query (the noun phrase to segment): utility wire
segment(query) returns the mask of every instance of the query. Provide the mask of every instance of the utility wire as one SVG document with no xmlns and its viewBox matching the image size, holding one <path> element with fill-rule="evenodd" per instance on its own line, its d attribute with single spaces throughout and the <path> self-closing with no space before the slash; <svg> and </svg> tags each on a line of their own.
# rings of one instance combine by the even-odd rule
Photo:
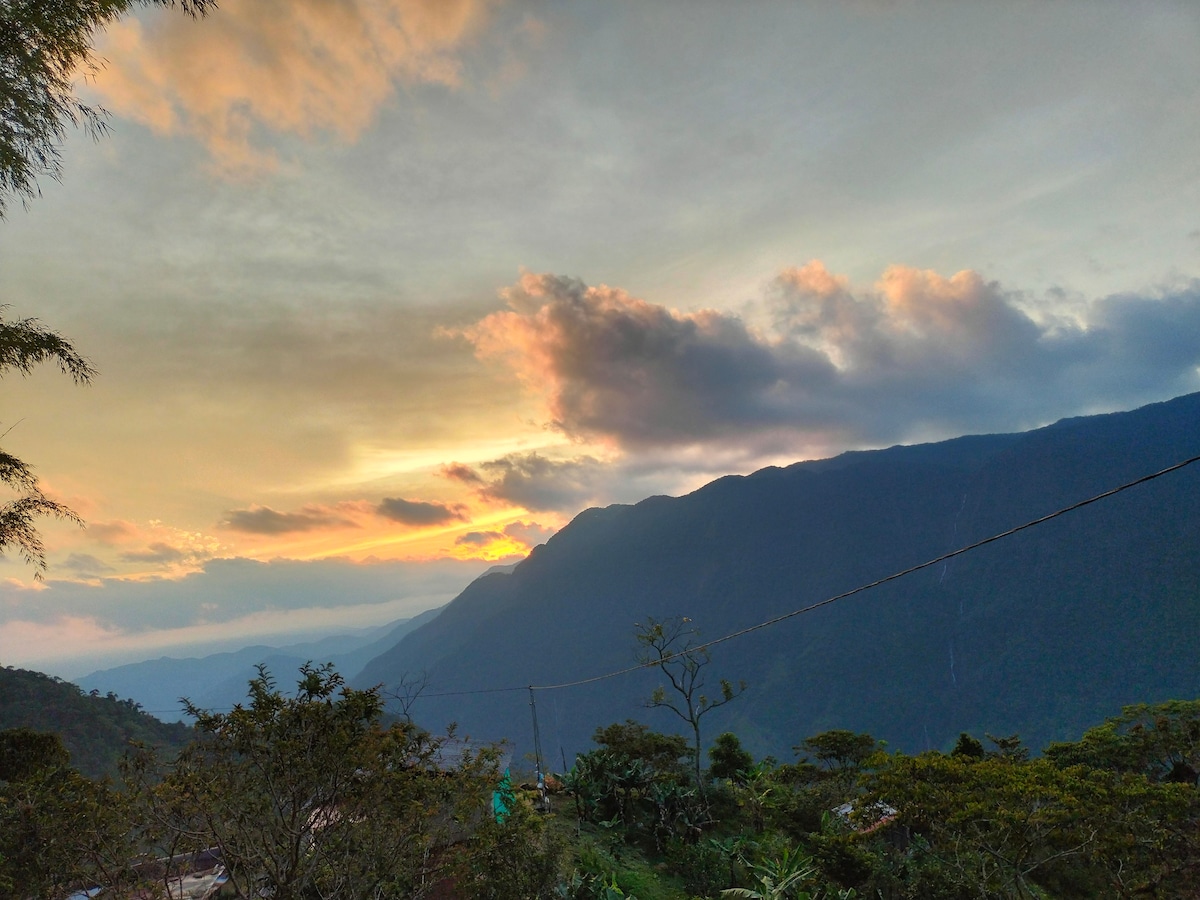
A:
<svg viewBox="0 0 1200 900">
<path fill-rule="evenodd" d="M 1029 529 L 1137 486 L 1174 472 L 1200 461 L 1200 454 L 1017 526 L 866 584 L 703 643 L 690 649 L 602 674 L 578 680 L 545 685 L 531 685 L 423 693 L 425 698 L 557 690 L 594 683 L 645 669 L 658 668 L 664 663 L 680 658 L 691 652 L 702 651 L 714 646 L 778 624 L 785 621 L 859 594 Z"/>
<path fill-rule="evenodd" d="M 631 673 L 642 669 L 657 668 L 664 663 L 680 658 L 690 652 L 700 651 L 769 627 L 864 592 L 1039 525 L 1142 484 L 1179 470 L 1200 461 L 1200 454 L 1153 473 L 1139 478 L 1022 524 L 911 567 L 820 601 L 703 643 L 691 649 L 588 678 L 546 685 L 459 691 L 425 694 L 430 697 L 537 690 L 554 690 L 585 685 Z"/>
</svg>

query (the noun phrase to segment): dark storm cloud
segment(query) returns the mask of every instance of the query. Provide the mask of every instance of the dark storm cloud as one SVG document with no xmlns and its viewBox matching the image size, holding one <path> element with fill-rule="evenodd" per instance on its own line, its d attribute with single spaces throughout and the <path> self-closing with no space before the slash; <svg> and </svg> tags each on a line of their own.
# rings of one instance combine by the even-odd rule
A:
<svg viewBox="0 0 1200 900">
<path fill-rule="evenodd" d="M 818 352 L 797 343 L 773 345 L 758 338 L 735 316 L 710 310 L 684 315 L 605 286 L 589 287 L 576 279 L 528 274 L 505 294 L 513 310 L 490 315 L 466 334 L 483 357 L 506 359 L 528 386 L 543 393 L 553 425 L 570 436 L 588 439 L 612 438 L 627 446 L 645 446 L 721 438 L 780 419 L 779 403 L 827 386 L 835 374 L 828 360 Z"/>
</svg>

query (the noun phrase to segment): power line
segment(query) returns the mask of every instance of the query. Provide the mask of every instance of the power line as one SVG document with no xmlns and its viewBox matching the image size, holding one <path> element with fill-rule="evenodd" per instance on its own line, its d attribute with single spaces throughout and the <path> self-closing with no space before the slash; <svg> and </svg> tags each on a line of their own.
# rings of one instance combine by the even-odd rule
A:
<svg viewBox="0 0 1200 900">
<path fill-rule="evenodd" d="M 1179 470 L 1200 461 L 1200 454 L 1022 524 L 911 567 L 820 601 L 703 643 L 693 648 L 692 652 L 726 642 L 769 627 L 859 594 L 1029 529 L 1142 484 Z M 682 657 L 686 650 L 657 660 L 640 663 L 607 673 L 573 681 L 553 684 L 506 688 L 497 688 L 426 694 L 430 697 L 537 690 L 554 690 L 585 685 L 620 676 L 644 669 L 657 668 L 663 663 Z"/>
<path fill-rule="evenodd" d="M 689 652 L 694 652 L 736 639 L 843 600 L 1014 535 L 1135 487 L 1179 470 L 1200 461 L 1200 454 L 1192 457 L 1027 522 L 866 584 L 742 629 L 702 643 Z M 528 685 L 509 687 L 470 689 L 424 693 L 425 698 L 511 693 L 522 691 L 545 691 L 562 689 L 594 683 L 646 669 L 657 668 L 664 663 L 680 658 L 690 651 L 683 651 L 652 661 L 640 663 L 606 673 L 577 680 L 546 685 Z"/>
</svg>

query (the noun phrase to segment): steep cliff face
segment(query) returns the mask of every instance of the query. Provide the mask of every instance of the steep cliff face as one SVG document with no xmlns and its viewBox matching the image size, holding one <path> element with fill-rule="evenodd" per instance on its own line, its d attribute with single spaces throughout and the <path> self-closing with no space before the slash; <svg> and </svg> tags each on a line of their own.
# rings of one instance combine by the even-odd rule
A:
<svg viewBox="0 0 1200 900">
<path fill-rule="evenodd" d="M 529 698 L 522 686 L 560 684 L 628 666 L 634 661 L 634 625 L 648 617 L 687 616 L 710 639 L 860 586 L 1200 453 L 1200 394 L 1125 413 L 1073 419 L 1027 433 L 968 437 L 934 444 L 857 453 L 719 480 L 689 495 L 586 511 L 512 572 L 484 577 L 470 586 L 436 619 L 366 665 L 358 684 L 395 683 L 406 672 L 427 672 L 432 686 L 413 711 L 431 729 L 455 720 L 471 736 L 529 742 Z M 746 694 L 711 717 L 711 730 L 736 730 L 755 751 L 791 758 L 791 746 L 829 727 L 865 730 L 904 750 L 949 746 L 961 731 L 1022 734 L 1033 747 L 1074 735 L 1128 703 L 1200 694 L 1200 469 L 1200 463 L 1015 536 L 845 600 L 713 648 L 711 674 L 750 682 Z M 543 742 L 555 761 L 585 747 L 594 727 L 634 716 L 664 729 L 675 724 L 641 706 L 659 678 L 644 672 L 538 694 Z"/>
</svg>

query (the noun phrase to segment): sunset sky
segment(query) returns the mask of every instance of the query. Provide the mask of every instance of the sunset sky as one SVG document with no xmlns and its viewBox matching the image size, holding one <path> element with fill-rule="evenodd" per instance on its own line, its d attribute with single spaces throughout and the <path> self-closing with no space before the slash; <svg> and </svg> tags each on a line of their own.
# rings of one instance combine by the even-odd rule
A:
<svg viewBox="0 0 1200 900">
<path fill-rule="evenodd" d="M 0 662 L 73 676 L 124 660 L 197 653 L 376 625 L 443 603 L 491 564 L 513 562 L 587 507 L 688 491 L 719 475 L 862 448 L 1035 427 L 1067 416 L 1124 409 L 1200 389 L 1200 5 L 1190 2 L 503 3 L 396 0 L 226 0 L 205 20 L 154 9 L 122 21 L 97 40 L 106 64 L 80 92 L 112 113 L 106 138 L 68 135 L 62 183 L 42 182 L 42 197 L 0 219 L 0 296 L 5 318 L 34 317 L 70 338 L 100 373 L 82 388 L 50 367 L 2 380 L 1 446 L 34 465 L 48 493 L 79 511 L 88 528 L 46 523 L 49 568 L 42 583 L 13 554 L 0 558 Z"/>
</svg>

